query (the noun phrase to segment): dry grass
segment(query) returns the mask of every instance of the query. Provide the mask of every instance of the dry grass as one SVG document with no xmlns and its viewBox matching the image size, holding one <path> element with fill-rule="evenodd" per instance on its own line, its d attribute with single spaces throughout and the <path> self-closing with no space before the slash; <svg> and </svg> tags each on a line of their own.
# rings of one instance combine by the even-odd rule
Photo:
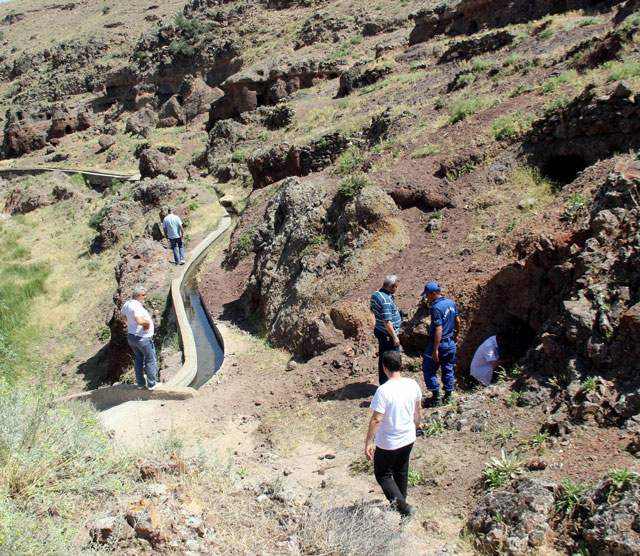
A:
<svg viewBox="0 0 640 556">
<path fill-rule="evenodd" d="M 553 184 L 534 170 L 527 168 L 519 168 L 509 175 L 505 184 L 486 189 L 473 200 L 477 215 L 475 224 L 467 237 L 468 246 L 475 251 L 484 247 L 490 242 L 503 237 L 536 211 L 541 210 L 554 200 Z M 530 200 L 521 208 L 517 207 L 522 200 Z"/>
</svg>

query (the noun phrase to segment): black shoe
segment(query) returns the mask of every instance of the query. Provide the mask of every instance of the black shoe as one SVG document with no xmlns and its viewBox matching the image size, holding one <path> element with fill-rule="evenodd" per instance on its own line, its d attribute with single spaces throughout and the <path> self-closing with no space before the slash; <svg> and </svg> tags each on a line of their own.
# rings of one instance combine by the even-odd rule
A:
<svg viewBox="0 0 640 556">
<path fill-rule="evenodd" d="M 422 403 L 422 408 L 429 408 L 442 406 L 442 400 L 439 392 L 434 392 L 430 398 L 425 398 Z"/>
<path fill-rule="evenodd" d="M 405 507 L 398 511 L 401 515 L 403 521 L 409 521 L 413 516 L 416 512 L 415 508 L 409 504 L 405 504 L 404 506 Z"/>
<path fill-rule="evenodd" d="M 442 401 L 443 405 L 448 405 L 451 401 L 452 396 L 452 392 L 448 391 L 446 391 L 443 397 Z"/>
</svg>

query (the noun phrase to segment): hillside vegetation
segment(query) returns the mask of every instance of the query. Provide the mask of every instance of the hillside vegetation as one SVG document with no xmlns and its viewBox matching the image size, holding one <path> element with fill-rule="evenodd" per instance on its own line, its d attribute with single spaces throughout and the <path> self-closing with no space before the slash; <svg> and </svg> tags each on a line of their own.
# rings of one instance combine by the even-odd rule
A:
<svg viewBox="0 0 640 556">
<path fill-rule="evenodd" d="M 0 3 L 0 204 L 0 526 L 0 554 L 532 554 L 631 555 L 640 552 L 638 457 L 640 446 L 640 251 L 638 223 L 640 196 L 640 3 L 636 1 L 379 0 L 236 0 L 53 2 L 26 0 Z M 462 310 L 455 397 L 450 406 L 423 412 L 427 440 L 415 445 L 410 496 L 419 513 L 404 526 L 382 507 L 372 471 L 361 456 L 370 397 L 375 390 L 376 348 L 367 300 L 388 272 L 401 276 L 397 305 L 408 313 L 401 330 L 405 370 L 423 387 L 420 355 L 428 340 L 428 309 L 417 299 L 426 281 L 436 280 Z M 129 418 L 60 400 L 67 394 L 132 380 L 131 359 L 119 310 L 136 282 L 148 285 L 162 371 L 169 375 L 180 363 L 180 343 L 168 298 L 172 255 L 159 227 L 169 205 L 184 219 L 188 250 L 218 224 L 223 204 L 234 217 L 233 231 L 208 256 L 198 276 L 203 302 L 225 333 L 226 361 L 220 375 L 190 402 L 138 402 Z M 475 389 L 467 371 L 476 346 L 505 326 L 512 332 L 513 365 L 500 371 L 490 388 Z M 90 169 L 124 174 L 105 181 L 59 170 Z M 40 167 L 58 168 L 46 173 L 15 171 Z M 119 423 L 107 434 L 102 423 Z"/>
</svg>

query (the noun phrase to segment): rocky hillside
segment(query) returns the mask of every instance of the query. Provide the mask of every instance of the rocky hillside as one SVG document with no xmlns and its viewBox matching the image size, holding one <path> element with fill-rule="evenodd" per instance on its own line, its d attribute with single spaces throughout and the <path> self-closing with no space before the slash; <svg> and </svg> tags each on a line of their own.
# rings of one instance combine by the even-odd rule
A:
<svg viewBox="0 0 640 556">
<path fill-rule="evenodd" d="M 471 471 L 455 492 L 472 510 L 461 526 L 478 550 L 493 553 L 637 554 L 640 542 L 633 512 L 638 503 L 637 474 L 617 483 L 607 471 L 633 468 L 640 443 L 640 385 L 637 362 L 640 327 L 640 269 L 638 223 L 640 196 L 640 57 L 639 53 L 640 1 L 512 0 L 384 1 L 370 4 L 349 0 L 193 0 L 186 2 L 74 3 L 54 6 L 31 0 L 0 5 L 0 100 L 4 112 L 0 170 L 49 164 L 139 172 L 141 181 L 105 193 L 98 208 L 79 206 L 97 234 L 91 248 L 98 257 L 117 246 L 115 305 L 102 315 L 111 325 L 105 381 L 119 380 L 128 364 L 122 327 L 113 317 L 132 283 L 155 278 L 168 255 L 157 225 L 166 203 L 176 204 L 188 220 L 201 219 L 216 194 L 238 218 L 226 252 L 210 260 L 200 284 L 209 311 L 227 325 L 265 336 L 272 346 L 289 350 L 298 372 L 312 378 L 311 399 L 331 399 L 347 385 L 371 382 L 375 349 L 367 298 L 389 272 L 401 276 L 398 303 L 408 314 L 401 332 L 407 370 L 418 368 L 420 353 L 427 341 L 427 310 L 417 298 L 425 281 L 436 280 L 459 305 L 463 321 L 456 377 L 461 391 L 471 386 L 467 368 L 477 345 L 500 329 L 510 328 L 515 366 L 504 373 L 502 385 L 428 417 L 473 445 L 494 421 L 513 416 L 552 445 L 558 467 L 530 463 L 527 477 L 510 481 L 525 471 L 521 445 L 506 442 L 501 462 L 510 478 L 485 490 L 477 461 L 465 451 Z M 626 445 L 614 458 L 594 453 L 594 466 L 563 474 L 575 461 L 559 447 L 588 435 L 618 435 Z M 64 189 L 39 190 L 6 180 L 1 187 L 7 214 L 33 212 L 67 199 Z M 568 512 L 561 511 L 570 488 L 565 481 L 591 481 Z M 44 30 L 50 21 L 64 21 L 75 29 L 50 38 Z M 498 416 L 493 398 L 504 400 Z M 446 505 L 446 492 L 435 495 Z"/>
</svg>

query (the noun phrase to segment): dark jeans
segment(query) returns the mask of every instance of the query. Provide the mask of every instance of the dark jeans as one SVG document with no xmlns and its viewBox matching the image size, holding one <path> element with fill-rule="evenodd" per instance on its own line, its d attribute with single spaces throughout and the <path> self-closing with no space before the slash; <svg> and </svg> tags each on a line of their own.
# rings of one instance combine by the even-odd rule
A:
<svg viewBox="0 0 640 556">
<path fill-rule="evenodd" d="M 393 340 L 387 332 L 382 332 L 377 329 L 374 329 L 374 334 L 378 341 L 379 345 L 379 359 L 378 363 L 379 385 L 384 384 L 388 379 L 383 369 L 382 361 L 382 357 L 385 351 L 400 351 L 400 346 L 394 346 Z"/>
<path fill-rule="evenodd" d="M 176 238 L 170 238 L 169 240 L 173 251 L 175 264 L 178 265 L 182 261 L 184 261 L 184 248 L 183 244 L 182 237 Z"/>
<path fill-rule="evenodd" d="M 406 501 L 410 453 L 414 444 L 412 443 L 404 447 L 394 450 L 386 450 L 376 447 L 374 454 L 374 470 L 376 479 L 390 503 L 395 506 L 400 513 L 405 514 L 408 512 L 408 505 Z"/>
<path fill-rule="evenodd" d="M 442 381 L 445 392 L 452 392 L 454 389 L 454 367 L 456 360 L 456 345 L 452 338 L 441 342 L 439 346 L 439 363 L 434 362 L 432 358 L 433 344 L 429 343 L 423 355 L 423 375 L 427 389 L 431 392 L 437 392 L 441 389 L 437 376 L 437 371 L 440 366 L 442 370 Z"/>
</svg>

